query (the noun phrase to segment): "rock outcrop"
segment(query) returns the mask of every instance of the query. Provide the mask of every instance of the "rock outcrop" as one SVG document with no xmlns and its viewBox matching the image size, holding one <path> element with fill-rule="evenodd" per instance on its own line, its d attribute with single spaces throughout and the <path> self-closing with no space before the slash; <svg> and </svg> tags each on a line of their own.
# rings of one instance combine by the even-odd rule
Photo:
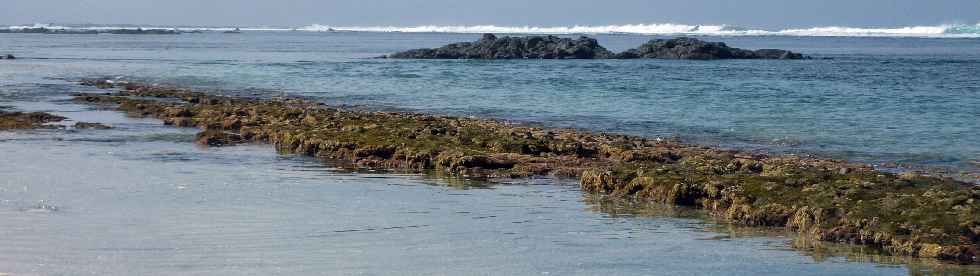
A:
<svg viewBox="0 0 980 276">
<path fill-rule="evenodd" d="M 4 59 L 13 60 L 17 58 L 15 56 L 11 54 L 7 54 L 7 55 L 0 56 L 0 59 Z"/>
<path fill-rule="evenodd" d="M 637 48 L 631 49 L 616 55 L 615 58 L 624 59 L 649 58 L 656 59 L 688 59 L 703 60 L 726 59 L 803 59 L 804 55 L 790 51 L 774 49 L 749 50 L 729 47 L 724 42 L 708 42 L 692 38 L 681 37 L 672 39 L 658 39 L 652 40 L 644 44 Z"/>
<path fill-rule="evenodd" d="M 248 142 L 272 144 L 281 152 L 334 160 L 346 160 L 361 167 L 418 173 L 430 173 L 478 178 L 517 178 L 544 175 L 578 177 L 583 192 L 702 208 L 723 220 L 742 225 L 786 227 L 818 240 L 864 245 L 899 255 L 924 257 L 980 266 L 980 186 L 945 178 L 883 172 L 866 165 L 791 155 L 778 156 L 684 144 L 676 141 L 562 129 L 547 129 L 519 126 L 499 121 L 393 112 L 371 112 L 334 107 L 299 99 L 268 100 L 219 96 L 179 89 L 119 82 L 113 94 L 77 94 L 75 101 L 91 104 L 115 104 L 119 110 L 134 116 L 160 118 L 167 124 L 204 128 L 196 139 L 197 143 L 210 146 L 222 146 Z M 90 81 L 90 86 L 104 82 Z"/>
<path fill-rule="evenodd" d="M 100 123 L 80 122 L 78 122 L 73 126 L 77 129 L 93 129 L 102 130 L 111 129 L 114 127 Z"/>
<path fill-rule="evenodd" d="M 233 145 L 244 143 L 245 141 L 240 134 L 230 132 L 216 129 L 208 129 L 195 135 L 195 142 L 200 145 L 206 146 L 217 147 Z"/>
<path fill-rule="evenodd" d="M 776 49 L 749 50 L 730 47 L 721 42 L 706 42 L 698 39 L 683 37 L 671 39 L 655 39 L 636 48 L 617 54 L 612 53 L 600 45 L 595 39 L 586 37 L 575 39 L 552 36 L 506 37 L 499 38 L 492 34 L 484 34 L 482 38 L 475 42 L 456 43 L 433 49 L 416 49 L 393 54 L 383 57 L 395 59 L 639 59 L 643 58 L 654 59 L 689 59 L 704 60 L 727 59 L 801 59 L 805 58 L 802 54 Z"/>
<path fill-rule="evenodd" d="M 575 39 L 552 36 L 506 37 L 499 38 L 492 34 L 484 34 L 482 38 L 475 42 L 467 42 L 450 44 L 440 48 L 430 49 L 417 49 L 388 55 L 387 58 L 402 59 L 599 59 L 612 57 L 613 53 L 604 48 L 593 38 L 583 37 Z"/>
<path fill-rule="evenodd" d="M 27 113 L 23 112 L 10 112 L 0 111 L 0 130 L 11 129 L 27 129 L 50 128 L 55 128 L 52 126 L 46 125 L 49 123 L 64 121 L 67 118 L 43 112 L 31 112 Z"/>
</svg>

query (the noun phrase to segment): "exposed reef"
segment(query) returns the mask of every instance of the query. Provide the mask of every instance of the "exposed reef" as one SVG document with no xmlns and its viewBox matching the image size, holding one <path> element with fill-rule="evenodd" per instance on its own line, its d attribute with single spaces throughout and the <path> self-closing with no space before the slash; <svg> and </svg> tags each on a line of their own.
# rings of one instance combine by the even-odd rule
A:
<svg viewBox="0 0 980 276">
<path fill-rule="evenodd" d="M 417 49 L 393 54 L 386 57 L 397 59 L 593 59 L 610 58 L 614 54 L 598 44 L 597 40 L 583 36 L 577 39 L 561 38 L 554 36 L 506 37 L 499 38 L 492 34 L 484 34 L 481 39 L 473 43 L 467 42 L 449 44 L 443 47 L 434 49 Z"/>
<path fill-rule="evenodd" d="M 672 39 L 658 39 L 652 40 L 636 48 L 625 51 L 616 55 L 615 58 L 624 59 L 646 58 L 649 59 L 692 59 L 701 60 L 724 59 L 803 59 L 804 55 L 784 50 L 774 49 L 748 50 L 729 47 L 724 43 L 720 42 L 707 42 L 692 38 L 681 37 Z"/>
<path fill-rule="evenodd" d="M 395 59 L 640 59 L 693 59 L 702 60 L 725 59 L 805 59 L 802 54 L 776 49 L 747 50 L 729 47 L 723 42 L 706 42 L 698 39 L 683 37 L 671 39 L 654 39 L 636 48 L 615 54 L 602 47 L 595 39 L 584 37 L 573 39 L 550 36 L 506 37 L 499 38 L 492 34 L 484 34 L 482 38 L 475 42 L 454 43 L 439 48 L 429 49 L 416 49 L 392 54 L 384 57 Z"/>
<path fill-rule="evenodd" d="M 42 112 L 31 112 L 27 113 L 23 112 L 7 112 L 0 110 L 0 130 L 21 129 L 55 128 L 53 126 L 47 125 L 49 123 L 64 121 L 67 118 Z"/>
<path fill-rule="evenodd" d="M 980 265 L 977 257 L 980 240 L 980 186 L 939 177 L 881 172 L 862 164 L 789 155 L 774 156 L 733 150 L 724 150 L 666 140 L 563 129 L 545 129 L 521 126 L 493 120 L 437 116 L 409 113 L 355 111 L 299 99 L 254 99 L 219 96 L 169 87 L 89 81 L 87 85 L 118 86 L 121 91 L 110 94 L 78 94 L 75 101 L 91 104 L 109 104 L 133 116 L 158 118 L 168 125 L 204 128 L 197 138 L 199 144 L 217 146 L 249 142 L 273 144 L 280 152 L 300 154 L 319 158 L 347 160 L 361 166 L 379 169 L 481 178 L 516 178 L 546 175 L 579 178 L 583 191 L 596 194 L 698 207 L 726 221 L 742 225 L 786 227 L 820 240 L 865 245 L 899 255 L 933 258 L 963 264 Z"/>
</svg>

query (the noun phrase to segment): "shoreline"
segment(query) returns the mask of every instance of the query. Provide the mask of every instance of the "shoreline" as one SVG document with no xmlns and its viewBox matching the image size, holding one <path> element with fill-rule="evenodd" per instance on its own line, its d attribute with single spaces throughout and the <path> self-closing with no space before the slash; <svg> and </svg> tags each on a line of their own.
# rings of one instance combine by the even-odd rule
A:
<svg viewBox="0 0 980 276">
<path fill-rule="evenodd" d="M 726 221 L 741 225 L 786 227 L 820 240 L 871 246 L 898 255 L 916 256 L 976 265 L 980 235 L 980 187 L 946 178 L 921 176 L 909 173 L 899 175 L 877 171 L 866 165 L 836 160 L 809 159 L 796 156 L 772 156 L 628 136 L 561 129 L 545 129 L 509 125 L 498 121 L 394 112 L 353 111 L 304 100 L 263 100 L 218 96 L 181 89 L 127 83 L 120 92 L 109 94 L 78 94 L 75 100 L 83 103 L 119 105 L 116 109 L 138 117 L 155 117 L 170 125 L 205 129 L 197 138 L 198 143 L 219 146 L 250 142 L 273 144 L 277 150 L 325 159 L 347 160 L 361 166 L 380 169 L 492 179 L 549 176 L 580 178 L 583 192 L 701 208 Z M 101 79 L 82 83 L 107 89 L 116 86 Z"/>
</svg>

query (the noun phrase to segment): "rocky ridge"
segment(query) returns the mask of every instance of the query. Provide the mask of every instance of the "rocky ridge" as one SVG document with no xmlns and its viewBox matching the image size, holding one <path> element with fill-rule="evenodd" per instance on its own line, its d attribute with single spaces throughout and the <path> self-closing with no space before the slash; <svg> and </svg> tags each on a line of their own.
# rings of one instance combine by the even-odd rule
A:
<svg viewBox="0 0 980 276">
<path fill-rule="evenodd" d="M 616 54 L 602 47 L 595 39 L 582 36 L 577 39 L 563 38 L 552 36 L 505 37 L 499 38 L 492 34 L 485 34 L 476 42 L 453 43 L 439 48 L 429 49 L 415 49 L 384 56 L 393 59 L 642 59 L 691 59 L 702 60 L 725 59 L 802 59 L 807 58 L 801 54 L 785 50 L 773 49 L 748 50 L 730 47 L 721 42 L 706 42 L 698 39 L 684 37 L 669 39 L 654 39 L 636 48 Z"/>
<path fill-rule="evenodd" d="M 0 110 L 0 130 L 23 129 L 54 128 L 45 124 L 64 121 L 67 118 L 42 112 L 9 112 Z"/>
<path fill-rule="evenodd" d="M 900 255 L 924 257 L 965 264 L 980 265 L 977 257 L 980 240 L 980 186 L 939 177 L 881 172 L 862 164 L 789 155 L 774 156 L 743 151 L 715 149 L 673 141 L 603 133 L 589 133 L 565 129 L 547 129 L 519 126 L 499 121 L 408 113 L 355 111 L 300 99 L 255 99 L 217 96 L 176 88 L 124 83 L 119 92 L 110 94 L 77 94 L 76 101 L 89 104 L 109 104 L 133 116 L 158 118 L 168 125 L 203 128 L 196 141 L 202 145 L 225 146 L 240 143 L 271 143 L 281 152 L 335 160 L 346 160 L 360 166 L 397 171 L 492 179 L 528 177 L 542 175 L 579 178 L 583 192 L 702 208 L 724 220 L 741 225 L 787 227 L 819 240 L 864 245 Z M 110 86 L 103 82 L 88 82 Z"/>
<path fill-rule="evenodd" d="M 466 42 L 450 44 L 440 48 L 430 49 L 417 49 L 393 54 L 386 57 L 396 59 L 586 59 L 609 58 L 614 54 L 598 44 L 597 40 L 583 36 L 577 39 L 563 38 L 552 36 L 508 37 L 499 38 L 492 34 L 484 34 L 482 38 L 475 42 Z"/>
</svg>

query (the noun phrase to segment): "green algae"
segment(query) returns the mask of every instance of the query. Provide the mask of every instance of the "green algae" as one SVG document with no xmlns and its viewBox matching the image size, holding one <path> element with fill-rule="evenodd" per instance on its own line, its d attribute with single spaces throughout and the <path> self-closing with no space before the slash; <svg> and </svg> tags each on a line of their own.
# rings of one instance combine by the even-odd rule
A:
<svg viewBox="0 0 980 276">
<path fill-rule="evenodd" d="M 195 139 L 202 145 L 219 146 L 248 142 L 273 144 L 279 152 L 300 154 L 325 159 L 346 160 L 358 166 L 396 171 L 474 178 L 516 178 L 546 175 L 580 178 L 582 190 L 589 193 L 701 208 L 726 221 L 742 225 L 787 227 L 818 240 L 864 245 L 898 255 L 926 257 L 965 264 L 980 264 L 977 257 L 980 240 L 980 187 L 946 178 L 880 172 L 862 164 L 791 156 L 772 156 L 614 134 L 596 134 L 564 129 L 545 129 L 511 125 L 501 121 L 447 117 L 408 113 L 351 111 L 299 99 L 262 100 L 218 96 L 172 88 L 130 84 L 115 94 L 80 94 L 75 100 L 93 104 L 111 103 L 131 116 L 156 117 L 171 125 L 206 129 Z"/>
<path fill-rule="evenodd" d="M 0 110 L 0 130 L 23 129 L 53 128 L 53 126 L 46 125 L 46 124 L 65 120 L 67 118 L 42 112 L 7 112 Z"/>
</svg>

